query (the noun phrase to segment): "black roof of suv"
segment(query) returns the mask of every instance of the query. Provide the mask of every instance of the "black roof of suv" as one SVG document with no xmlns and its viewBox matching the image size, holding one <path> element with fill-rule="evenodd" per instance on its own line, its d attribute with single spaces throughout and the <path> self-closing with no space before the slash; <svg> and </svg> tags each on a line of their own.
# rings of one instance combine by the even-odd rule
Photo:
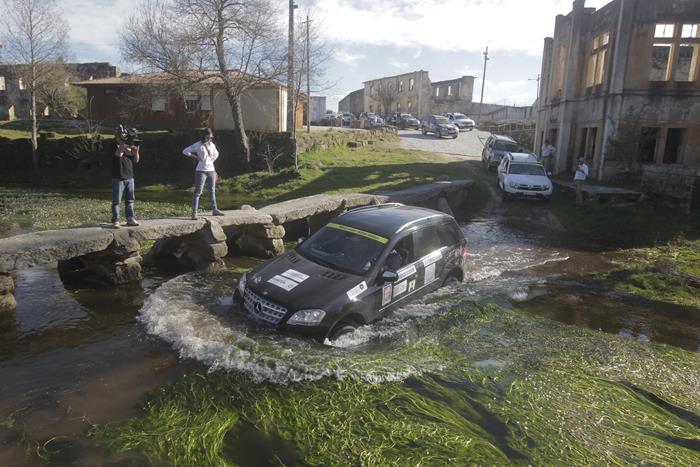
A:
<svg viewBox="0 0 700 467">
<path fill-rule="evenodd" d="M 396 204 L 385 204 L 358 208 L 344 213 L 335 219 L 336 223 L 358 228 L 388 238 L 403 230 L 414 226 L 418 226 L 439 219 L 452 219 L 446 214 L 426 208 L 407 206 Z"/>
</svg>

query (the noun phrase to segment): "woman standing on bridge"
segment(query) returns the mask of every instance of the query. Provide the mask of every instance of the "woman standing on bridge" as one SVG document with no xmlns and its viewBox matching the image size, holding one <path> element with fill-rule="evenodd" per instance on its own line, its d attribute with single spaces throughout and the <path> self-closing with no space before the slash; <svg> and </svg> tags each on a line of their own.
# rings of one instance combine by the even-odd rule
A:
<svg viewBox="0 0 700 467">
<path fill-rule="evenodd" d="M 197 160 L 195 176 L 195 184 L 192 202 L 192 219 L 197 219 L 199 202 L 206 181 L 209 180 L 209 188 L 212 211 L 213 216 L 222 216 L 225 214 L 219 210 L 217 206 L 215 191 L 217 175 L 214 165 L 214 161 L 219 157 L 219 153 L 213 142 L 213 135 L 211 130 L 207 130 L 203 135 L 201 140 L 184 149 L 182 154 Z"/>
</svg>

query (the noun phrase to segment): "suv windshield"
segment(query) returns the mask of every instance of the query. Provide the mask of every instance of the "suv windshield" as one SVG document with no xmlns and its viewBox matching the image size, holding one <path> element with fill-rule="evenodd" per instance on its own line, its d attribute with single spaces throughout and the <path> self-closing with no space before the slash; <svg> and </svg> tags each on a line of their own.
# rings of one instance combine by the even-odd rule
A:
<svg viewBox="0 0 700 467">
<path fill-rule="evenodd" d="M 297 251 L 308 259 L 325 266 L 354 274 L 361 275 L 370 270 L 384 249 L 386 239 L 373 234 L 338 224 L 331 223 L 316 233 L 298 247 Z"/>
<path fill-rule="evenodd" d="M 496 141 L 494 145 L 494 149 L 496 150 L 512 152 L 518 152 L 519 147 L 516 143 L 507 141 Z"/>
<path fill-rule="evenodd" d="M 458 113 L 454 113 L 453 116 L 453 118 L 458 119 L 467 119 L 467 118 L 464 114 Z"/>
<path fill-rule="evenodd" d="M 446 117 L 440 116 L 436 116 L 435 118 L 435 122 L 438 124 L 446 124 L 450 123 L 448 118 Z"/>
<path fill-rule="evenodd" d="M 545 176 L 544 170 L 542 166 L 538 164 L 524 163 L 511 163 L 508 172 L 508 173 L 513 174 L 527 175 L 540 176 Z"/>
</svg>

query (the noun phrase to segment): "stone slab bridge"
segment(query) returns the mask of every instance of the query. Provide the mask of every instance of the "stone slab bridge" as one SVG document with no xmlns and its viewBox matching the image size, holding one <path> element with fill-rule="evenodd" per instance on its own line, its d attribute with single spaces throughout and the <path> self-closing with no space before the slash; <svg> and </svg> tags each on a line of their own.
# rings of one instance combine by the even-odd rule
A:
<svg viewBox="0 0 700 467">
<path fill-rule="evenodd" d="M 194 220 L 187 218 L 171 218 L 140 221 L 140 226 L 117 229 L 99 226 L 85 226 L 58 230 L 42 231 L 0 239 L 0 312 L 15 309 L 13 272 L 41 265 L 57 263 L 59 273 L 64 283 L 83 285 L 118 285 L 141 279 L 142 264 L 164 260 L 175 261 L 177 266 L 184 270 L 213 270 L 223 266 L 223 259 L 231 248 L 241 253 L 264 257 L 274 256 L 284 251 L 284 238 L 295 238 L 306 236 L 346 210 L 367 205 L 394 202 L 438 209 L 449 214 L 460 208 L 473 181 L 436 182 L 399 191 L 376 192 L 372 194 L 352 193 L 333 195 L 315 195 L 270 205 L 258 210 L 248 206 L 238 210 L 225 211 L 225 215 L 220 217 L 207 217 Z"/>
</svg>

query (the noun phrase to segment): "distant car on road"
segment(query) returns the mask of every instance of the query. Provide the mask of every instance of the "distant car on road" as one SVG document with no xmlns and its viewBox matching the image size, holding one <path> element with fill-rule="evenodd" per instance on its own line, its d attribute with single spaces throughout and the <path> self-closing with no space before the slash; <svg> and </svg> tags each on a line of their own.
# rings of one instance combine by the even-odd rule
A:
<svg viewBox="0 0 700 467">
<path fill-rule="evenodd" d="M 430 209 L 395 204 L 359 207 L 337 217 L 294 249 L 258 265 L 241 277 L 235 295 L 236 300 L 253 320 L 280 331 L 312 336 L 321 340 L 334 340 L 365 324 L 378 320 L 393 310 L 441 286 L 462 281 L 467 254 L 467 241 L 453 217 Z"/>
<path fill-rule="evenodd" d="M 491 169 L 497 167 L 500 163 L 503 157 L 508 153 L 513 152 L 519 152 L 520 147 L 517 142 L 508 136 L 498 135 L 491 135 L 487 140 L 482 151 L 482 162 L 487 165 L 487 169 Z"/>
<path fill-rule="evenodd" d="M 352 114 L 349 112 L 343 112 L 342 115 L 343 126 L 350 126 L 351 122 L 353 118 Z"/>
<path fill-rule="evenodd" d="M 381 117 L 377 115 L 372 112 L 364 112 L 361 114 L 361 118 L 366 118 L 368 122 L 369 126 L 380 126 L 384 124 L 384 119 Z"/>
<path fill-rule="evenodd" d="M 547 201 L 550 199 L 553 189 L 552 183 L 547 175 L 543 166 L 537 159 L 535 155 L 524 153 L 510 153 L 502 158 L 497 170 L 497 182 L 499 187 L 502 191 L 502 195 L 504 200 L 514 197 L 538 198 Z"/>
<path fill-rule="evenodd" d="M 414 117 L 410 114 L 403 113 L 401 114 L 396 126 L 400 129 L 404 129 L 411 128 L 418 130 L 421 126 L 419 120 Z"/>
<path fill-rule="evenodd" d="M 469 118 L 465 115 L 461 113 L 453 112 L 455 113 L 446 113 L 442 115 L 446 116 L 451 122 L 458 127 L 460 131 L 465 130 L 472 131 L 475 126 L 475 121 Z"/>
<path fill-rule="evenodd" d="M 459 131 L 457 127 L 451 123 L 447 117 L 439 115 L 429 115 L 422 121 L 421 126 L 422 134 L 433 133 L 439 138 L 446 136 L 451 136 L 453 139 L 458 137 Z"/>
</svg>

